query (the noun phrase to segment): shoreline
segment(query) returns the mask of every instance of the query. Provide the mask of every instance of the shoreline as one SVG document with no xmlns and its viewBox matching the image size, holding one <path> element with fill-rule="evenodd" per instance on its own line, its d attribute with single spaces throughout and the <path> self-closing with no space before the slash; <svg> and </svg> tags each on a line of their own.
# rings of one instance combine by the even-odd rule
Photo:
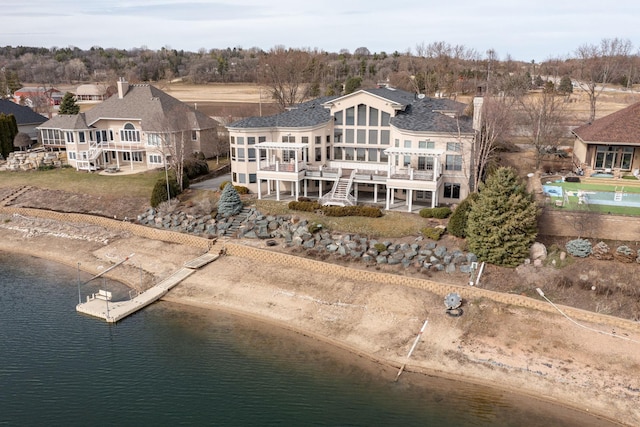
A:
<svg viewBox="0 0 640 427">
<path fill-rule="evenodd" d="M 404 363 L 409 348 L 425 319 L 429 319 L 429 324 L 405 371 L 497 388 L 594 415 L 621 425 L 640 425 L 640 413 L 635 404 L 640 395 L 640 380 L 627 375 L 640 367 L 640 345 L 593 334 L 573 328 L 560 316 L 481 300 L 465 302 L 465 314 L 459 318 L 446 317 L 441 298 L 424 290 L 339 278 L 271 265 L 242 257 L 223 257 L 193 274 L 163 298 L 169 302 L 225 312 L 289 330 L 347 351 L 376 363 L 397 369 Z M 16 224 L 17 220 L 2 224 L 0 250 L 43 258 L 73 267 L 79 262 L 82 270 L 94 274 L 114 259 L 135 252 L 134 262 L 139 264 L 113 272 L 112 278 L 135 288 L 139 269 L 156 278 L 170 274 L 185 261 L 202 253 L 199 249 L 153 241 L 105 230 L 103 239 L 88 240 L 46 231 L 52 224 L 40 224 L 41 230 L 35 233 L 25 217 L 26 224 Z M 640 339 L 636 330 L 616 330 L 617 333 Z"/>
</svg>

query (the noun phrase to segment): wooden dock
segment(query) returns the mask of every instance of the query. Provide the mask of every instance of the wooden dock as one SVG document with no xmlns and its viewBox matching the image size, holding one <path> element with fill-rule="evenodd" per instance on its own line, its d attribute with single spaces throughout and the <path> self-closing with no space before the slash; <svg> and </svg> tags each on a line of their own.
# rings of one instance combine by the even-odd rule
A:
<svg viewBox="0 0 640 427">
<path fill-rule="evenodd" d="M 185 263 L 183 268 L 177 271 L 169 277 L 133 298 L 128 300 L 111 302 L 111 293 L 101 290 L 97 293 L 87 296 L 87 301 L 77 305 L 76 310 L 81 313 L 100 318 L 109 323 L 115 323 L 136 312 L 156 301 L 166 294 L 170 290 L 196 271 L 199 268 L 217 259 L 219 254 L 207 253 L 199 257 Z"/>
</svg>

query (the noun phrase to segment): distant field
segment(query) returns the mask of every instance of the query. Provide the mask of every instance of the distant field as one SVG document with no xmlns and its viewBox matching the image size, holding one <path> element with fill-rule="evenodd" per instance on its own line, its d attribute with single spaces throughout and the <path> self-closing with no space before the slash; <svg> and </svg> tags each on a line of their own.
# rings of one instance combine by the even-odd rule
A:
<svg viewBox="0 0 640 427">
<path fill-rule="evenodd" d="M 213 83 L 201 85 L 188 84 L 180 82 L 173 83 L 160 82 L 152 84 L 170 95 L 184 102 L 194 106 L 208 115 L 216 117 L 232 116 L 234 118 L 261 115 L 270 115 L 278 112 L 278 107 L 271 102 L 267 87 L 251 83 Z M 632 104 L 640 101 L 640 91 L 606 91 L 599 96 L 596 109 L 597 118 L 605 116 Z M 587 121 L 589 114 L 589 104 L 588 97 L 580 89 L 576 89 L 570 97 L 572 102 L 568 104 L 568 109 L 572 116 L 572 121 L 576 126 Z M 61 85 L 57 87 L 61 90 L 75 90 L 75 86 Z M 462 96 L 457 99 L 464 103 L 469 102 L 470 98 Z M 83 109 L 90 108 L 90 104 L 84 104 Z"/>
</svg>

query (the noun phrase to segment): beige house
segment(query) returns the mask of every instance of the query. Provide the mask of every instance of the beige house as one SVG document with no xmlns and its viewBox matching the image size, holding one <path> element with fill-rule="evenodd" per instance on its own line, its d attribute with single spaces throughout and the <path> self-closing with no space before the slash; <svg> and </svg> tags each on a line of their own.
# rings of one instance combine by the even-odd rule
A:
<svg viewBox="0 0 640 427">
<path fill-rule="evenodd" d="M 119 92 L 84 113 L 76 115 L 58 115 L 38 127 L 44 148 L 66 150 L 69 164 L 79 170 L 95 170 L 100 169 L 119 170 L 124 167 L 133 170 L 143 170 L 159 168 L 170 162 L 171 157 L 186 157 L 199 152 L 208 158 L 227 151 L 226 143 L 220 147 L 218 136 L 218 122 L 148 84 L 129 84 L 122 79 L 116 84 Z"/>
<path fill-rule="evenodd" d="M 435 99 L 386 87 L 358 91 L 344 96 L 319 98 L 296 106 L 278 115 L 266 117 L 250 117 L 227 125 L 230 137 L 232 181 L 234 185 L 246 186 L 260 197 L 284 198 L 315 197 L 323 204 L 350 205 L 364 202 L 384 205 L 386 209 L 399 208 L 411 211 L 418 207 L 455 204 L 464 199 L 470 191 L 471 161 L 475 135 L 472 118 L 464 116 L 462 112 L 466 105 L 448 99 Z"/>
<path fill-rule="evenodd" d="M 618 176 L 630 173 L 640 177 L 640 103 L 637 103 L 616 112 L 574 129 L 573 133 L 576 138 L 574 142 L 573 160 L 576 167 L 584 173 L 590 175 L 594 173 Z"/>
</svg>

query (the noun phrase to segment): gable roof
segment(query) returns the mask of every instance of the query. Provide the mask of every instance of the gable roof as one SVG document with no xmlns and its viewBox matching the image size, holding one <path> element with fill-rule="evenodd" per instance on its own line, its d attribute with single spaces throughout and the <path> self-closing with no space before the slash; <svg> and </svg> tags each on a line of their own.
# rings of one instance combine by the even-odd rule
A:
<svg viewBox="0 0 640 427">
<path fill-rule="evenodd" d="M 98 104 L 86 112 L 86 121 L 90 126 L 102 119 L 133 120 L 141 121 L 142 131 L 163 131 L 163 118 L 174 116 L 177 112 L 186 113 L 190 129 L 208 129 L 217 127 L 218 122 L 208 116 L 149 84 L 135 84 L 129 86 L 127 91 L 121 99 L 117 94 Z"/>
<path fill-rule="evenodd" d="M 573 133 L 581 140 L 586 143 L 607 143 L 640 144 L 640 102 L 630 106 L 609 115 L 595 120 L 590 124 L 583 125 L 573 130 Z"/>
<path fill-rule="evenodd" d="M 13 114 L 18 125 L 40 124 L 46 122 L 48 118 L 35 112 L 31 108 L 20 105 L 8 100 L 0 99 L 0 113 L 3 113 L 7 115 Z"/>
<path fill-rule="evenodd" d="M 263 116 L 249 117 L 239 120 L 228 125 L 229 128 L 260 128 L 283 127 L 307 127 L 316 126 L 328 122 L 331 118 L 330 111 L 323 104 L 337 98 L 334 96 L 317 98 L 313 100 L 298 104 L 284 112 L 270 116 Z"/>
</svg>

